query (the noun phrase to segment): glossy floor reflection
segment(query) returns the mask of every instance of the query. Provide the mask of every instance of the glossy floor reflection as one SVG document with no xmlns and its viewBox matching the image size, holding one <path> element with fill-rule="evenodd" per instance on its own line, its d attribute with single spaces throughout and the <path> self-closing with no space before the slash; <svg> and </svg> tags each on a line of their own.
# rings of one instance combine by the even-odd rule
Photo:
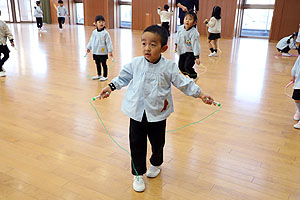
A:
<svg viewBox="0 0 300 200">
<path fill-rule="evenodd" d="M 114 62 L 108 59 L 109 73 L 109 81 L 101 82 L 90 80 L 97 70 L 91 55 L 84 56 L 93 27 L 75 26 L 66 26 L 61 33 L 56 25 L 45 25 L 46 32 L 39 32 L 34 24 L 8 24 L 14 34 L 17 50 L 11 49 L 10 58 L 4 66 L 7 72 L 7 78 L 0 78 L 0 199 L 175 199 L 271 199 L 286 200 L 299 199 L 300 183 L 298 175 L 300 171 L 300 131 L 293 129 L 294 102 L 284 94 L 284 86 L 290 81 L 290 72 L 297 57 L 277 57 L 276 44 L 263 39 L 221 39 L 220 44 L 221 52 L 219 57 L 208 57 L 209 52 L 205 36 L 201 36 L 201 62 L 207 69 L 198 82 L 203 91 L 211 95 L 223 105 L 222 110 L 200 123 L 167 135 L 162 173 L 155 179 L 146 179 L 146 191 L 140 194 L 133 192 L 130 170 L 130 156 L 112 142 L 101 125 L 89 103 L 91 99 L 117 75 L 123 65 L 131 61 L 132 57 L 142 55 L 140 44 L 141 32 L 124 29 L 109 30 L 114 46 Z M 128 149 L 128 117 L 121 112 L 121 104 L 126 88 L 113 92 L 110 98 L 94 103 L 110 133 L 121 146 Z M 167 130 L 173 130 L 185 125 L 202 119 L 217 109 L 213 106 L 204 105 L 199 99 L 189 98 L 173 87 L 175 111 L 167 122 Z M 169 39 L 169 48 L 163 55 L 169 59 L 178 62 L 178 56 L 174 52 L 174 34 Z M 148 158 L 151 150 L 149 146 Z"/>
</svg>

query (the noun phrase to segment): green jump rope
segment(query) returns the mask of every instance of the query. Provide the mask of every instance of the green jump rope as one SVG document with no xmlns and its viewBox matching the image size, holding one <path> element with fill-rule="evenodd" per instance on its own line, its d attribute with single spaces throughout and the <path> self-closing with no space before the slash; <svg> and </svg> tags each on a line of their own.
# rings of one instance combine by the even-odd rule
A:
<svg viewBox="0 0 300 200">
<path fill-rule="evenodd" d="M 90 104 L 95 111 L 97 115 L 97 116 L 105 130 L 108 135 L 111 139 L 119 148 L 128 153 L 129 156 L 131 157 L 132 167 L 136 174 L 137 177 L 138 175 L 138 173 L 135 167 L 131 154 L 125 149 L 117 142 L 113 139 L 113 138 L 109 133 L 104 123 L 99 115 L 98 111 L 97 110 L 93 104 L 92 102 L 101 97 L 100 96 L 100 95 L 97 96 L 92 98 L 92 100 L 90 100 Z M 221 110 L 222 107 L 220 103 L 215 101 L 213 101 L 213 105 L 218 106 L 219 108 L 219 109 L 213 112 L 200 120 L 186 125 L 174 130 L 170 130 L 166 132 L 168 133 L 169 132 L 173 132 L 178 131 L 186 127 L 199 123 L 204 120 L 211 116 L 217 112 Z"/>
</svg>

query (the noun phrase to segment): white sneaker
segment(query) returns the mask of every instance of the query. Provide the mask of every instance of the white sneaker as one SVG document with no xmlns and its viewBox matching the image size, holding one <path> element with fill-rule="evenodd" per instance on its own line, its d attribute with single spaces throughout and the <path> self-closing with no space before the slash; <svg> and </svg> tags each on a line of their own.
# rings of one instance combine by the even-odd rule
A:
<svg viewBox="0 0 300 200">
<path fill-rule="evenodd" d="M 100 81 L 104 81 L 108 80 L 108 77 L 102 77 L 98 80 Z"/>
<path fill-rule="evenodd" d="M 133 187 L 133 189 L 137 192 L 143 192 L 145 189 L 145 184 L 143 178 L 143 176 L 134 176 Z"/>
<path fill-rule="evenodd" d="M 102 78 L 101 76 L 97 75 L 95 76 L 94 77 L 93 75 L 92 80 L 96 80 Z"/>
<path fill-rule="evenodd" d="M 0 77 L 5 77 L 6 76 L 5 71 L 1 71 L 0 73 Z"/>
<path fill-rule="evenodd" d="M 213 57 L 217 57 L 218 56 L 217 52 L 214 52 Z"/>
<path fill-rule="evenodd" d="M 150 166 L 147 172 L 146 173 L 147 177 L 152 178 L 154 178 L 158 176 L 161 171 L 160 166 L 156 166 L 158 167 L 151 165 Z"/>
<path fill-rule="evenodd" d="M 294 120 L 299 121 L 300 119 L 300 113 L 297 109 L 296 112 L 294 116 Z"/>
<path fill-rule="evenodd" d="M 208 55 L 210 57 L 217 56 L 217 54 L 215 51 L 211 53 Z"/>
<path fill-rule="evenodd" d="M 288 57 L 292 56 L 288 53 L 282 53 L 282 56 Z"/>
<path fill-rule="evenodd" d="M 294 128 L 296 129 L 300 129 L 300 121 L 296 124 L 294 124 Z"/>
</svg>

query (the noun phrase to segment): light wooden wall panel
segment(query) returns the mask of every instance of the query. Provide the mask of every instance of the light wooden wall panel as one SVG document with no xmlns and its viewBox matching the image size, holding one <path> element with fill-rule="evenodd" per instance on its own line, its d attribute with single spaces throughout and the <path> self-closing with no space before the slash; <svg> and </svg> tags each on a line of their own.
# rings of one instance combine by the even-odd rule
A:
<svg viewBox="0 0 300 200">
<path fill-rule="evenodd" d="M 299 27 L 300 19 L 300 1 L 298 0 L 276 0 L 275 5 L 270 35 L 270 40 L 279 40 L 283 37 L 287 36 L 294 32 L 298 31 Z"/>
<path fill-rule="evenodd" d="M 108 21 L 109 28 L 115 28 L 116 26 L 116 17 L 115 12 L 116 8 L 115 10 L 116 4 L 116 0 L 108 0 L 108 17 L 107 21 Z"/>
<path fill-rule="evenodd" d="M 114 28 L 115 26 L 115 7 L 116 3 L 115 0 L 100 0 L 102 1 L 96 0 L 87 0 L 89 1 L 84 1 L 84 24 L 88 26 L 94 25 L 93 24 L 94 20 L 97 15 L 103 15 L 106 21 L 106 27 L 109 28 Z"/>
<path fill-rule="evenodd" d="M 217 5 L 221 7 L 222 27 L 221 37 L 224 38 L 233 38 L 234 29 L 235 17 L 236 12 L 237 0 L 225 0 L 227 1 L 219 0 L 209 0 L 211 1 L 203 0 L 199 0 L 198 24 L 198 29 L 200 33 L 200 35 L 206 35 L 206 27 L 202 22 L 206 19 L 210 19 L 212 12 L 213 7 Z"/>
<path fill-rule="evenodd" d="M 103 15 L 106 21 L 106 27 L 109 28 L 108 11 L 108 0 L 100 0 L 102 1 L 96 0 L 87 0 L 89 1 L 84 1 L 84 24 L 89 26 L 93 25 L 94 20 L 96 16 L 100 14 Z"/>
<path fill-rule="evenodd" d="M 154 24 L 158 24 L 160 23 L 160 19 L 158 13 L 157 15 L 157 10 L 158 6 L 159 6 L 163 7 L 164 5 L 169 3 L 169 1 L 167 0 L 154 0 L 150 1 L 140 0 L 132 0 L 132 29 L 135 30 L 141 30 L 145 29 L 148 25 Z"/>
</svg>

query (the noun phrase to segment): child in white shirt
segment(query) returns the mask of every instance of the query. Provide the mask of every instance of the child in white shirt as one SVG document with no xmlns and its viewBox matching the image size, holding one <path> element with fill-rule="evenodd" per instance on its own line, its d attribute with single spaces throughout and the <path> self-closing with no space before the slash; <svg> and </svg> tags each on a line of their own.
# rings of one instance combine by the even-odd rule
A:
<svg viewBox="0 0 300 200">
<path fill-rule="evenodd" d="M 276 47 L 279 52 L 282 53 L 282 56 L 288 56 L 286 57 L 292 56 L 289 53 L 290 50 L 293 49 L 297 49 L 296 41 L 295 41 L 298 34 L 297 32 L 296 32 L 291 35 L 283 38 L 277 43 Z"/>
<path fill-rule="evenodd" d="M 221 30 L 221 7 L 217 6 L 213 7 L 212 16 L 209 21 L 206 19 L 205 18 L 204 22 L 208 28 L 209 35 L 208 38 L 208 43 L 211 53 L 207 56 L 218 56 L 217 52 L 218 48 L 218 39 L 221 38 L 221 34 L 220 36 Z"/>
<path fill-rule="evenodd" d="M 164 5 L 164 9 L 165 10 L 161 11 L 161 7 L 158 8 L 158 13 L 160 16 L 161 21 L 162 25 L 162 27 L 163 27 L 167 30 L 168 34 L 169 37 L 170 35 L 170 27 L 169 27 L 171 16 L 173 15 L 173 11 L 169 12 L 168 9 L 169 9 L 169 5 L 165 4 L 167 5 Z"/>
</svg>

